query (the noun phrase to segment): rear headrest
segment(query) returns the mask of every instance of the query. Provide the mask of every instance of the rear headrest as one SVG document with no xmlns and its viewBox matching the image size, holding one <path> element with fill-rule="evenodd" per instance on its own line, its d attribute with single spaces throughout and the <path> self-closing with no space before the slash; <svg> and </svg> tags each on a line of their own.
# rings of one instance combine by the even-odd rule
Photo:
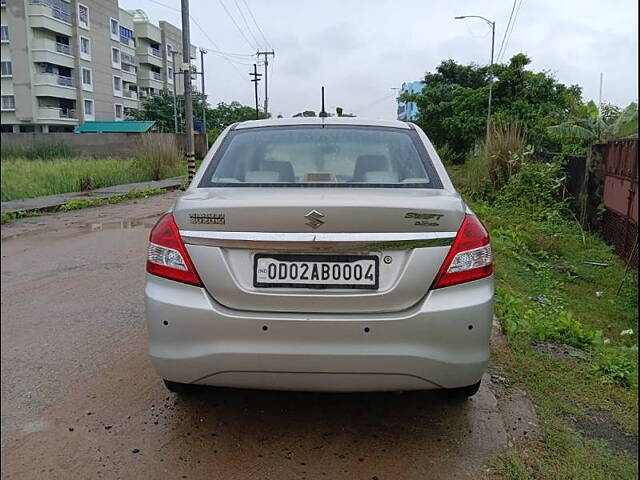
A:
<svg viewBox="0 0 640 480">
<path fill-rule="evenodd" d="M 389 167 L 387 159 L 384 155 L 362 155 L 357 158 L 354 171 L 353 182 L 365 182 L 365 173 L 369 171 L 380 171 L 389 170 Z"/>
<path fill-rule="evenodd" d="M 277 171 L 280 175 L 279 181 L 289 183 L 295 183 L 295 176 L 293 167 L 291 163 L 287 161 L 262 161 L 262 167 L 264 170 Z"/>
</svg>

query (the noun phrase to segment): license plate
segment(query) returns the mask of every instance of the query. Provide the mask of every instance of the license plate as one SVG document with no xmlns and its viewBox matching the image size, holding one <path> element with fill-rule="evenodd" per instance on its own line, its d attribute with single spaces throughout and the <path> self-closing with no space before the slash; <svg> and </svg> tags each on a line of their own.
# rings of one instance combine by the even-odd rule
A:
<svg viewBox="0 0 640 480">
<path fill-rule="evenodd" d="M 377 289 L 379 282 L 379 258 L 374 256 L 340 255 L 282 255 L 256 254 L 254 261 L 254 286 L 266 288 L 281 287 L 326 289 L 330 288 L 349 289 Z"/>
</svg>

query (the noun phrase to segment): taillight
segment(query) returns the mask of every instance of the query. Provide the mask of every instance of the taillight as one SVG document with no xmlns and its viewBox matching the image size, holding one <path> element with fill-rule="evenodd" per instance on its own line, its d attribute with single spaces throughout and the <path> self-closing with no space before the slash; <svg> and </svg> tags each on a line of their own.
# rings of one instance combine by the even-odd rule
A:
<svg viewBox="0 0 640 480">
<path fill-rule="evenodd" d="M 169 279 L 197 286 L 203 286 L 199 276 L 187 252 L 172 214 L 168 213 L 160 218 L 151 231 L 149 241 L 147 264 L 146 271 L 152 274 Z"/>
<path fill-rule="evenodd" d="M 433 289 L 454 285 L 486 277 L 493 273 L 492 255 L 490 243 L 489 234 L 475 215 L 466 215 L 451 248 L 440 269 L 432 285 Z"/>
</svg>

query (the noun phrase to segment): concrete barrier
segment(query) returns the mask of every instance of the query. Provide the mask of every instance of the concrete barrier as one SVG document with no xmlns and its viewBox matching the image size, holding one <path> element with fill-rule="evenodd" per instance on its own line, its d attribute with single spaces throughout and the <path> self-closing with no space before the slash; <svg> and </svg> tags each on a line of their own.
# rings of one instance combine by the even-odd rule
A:
<svg viewBox="0 0 640 480">
<path fill-rule="evenodd" d="M 70 146 L 76 155 L 95 157 L 115 157 L 128 158 L 136 155 L 141 142 L 141 135 L 164 136 L 170 136 L 174 138 L 179 148 L 184 151 L 185 134 L 163 133 L 151 133 L 147 134 L 133 133 L 1 133 L 2 146 L 15 146 L 26 148 L 42 143 L 62 142 Z M 196 158 L 202 159 L 208 150 L 204 134 L 196 134 L 194 140 Z"/>
</svg>

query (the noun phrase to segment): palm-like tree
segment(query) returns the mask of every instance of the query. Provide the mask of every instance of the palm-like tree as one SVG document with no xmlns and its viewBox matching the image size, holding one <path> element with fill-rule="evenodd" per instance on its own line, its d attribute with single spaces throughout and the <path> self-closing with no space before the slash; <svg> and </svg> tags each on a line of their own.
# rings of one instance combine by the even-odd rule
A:
<svg viewBox="0 0 640 480">
<path fill-rule="evenodd" d="M 551 135 L 561 140 L 571 140 L 584 141 L 588 143 L 622 137 L 630 135 L 638 130 L 638 107 L 637 103 L 633 102 L 626 107 L 613 121 L 606 122 L 595 105 L 588 106 L 588 114 L 587 118 L 571 119 L 560 124 L 548 127 L 547 130 Z"/>
</svg>

